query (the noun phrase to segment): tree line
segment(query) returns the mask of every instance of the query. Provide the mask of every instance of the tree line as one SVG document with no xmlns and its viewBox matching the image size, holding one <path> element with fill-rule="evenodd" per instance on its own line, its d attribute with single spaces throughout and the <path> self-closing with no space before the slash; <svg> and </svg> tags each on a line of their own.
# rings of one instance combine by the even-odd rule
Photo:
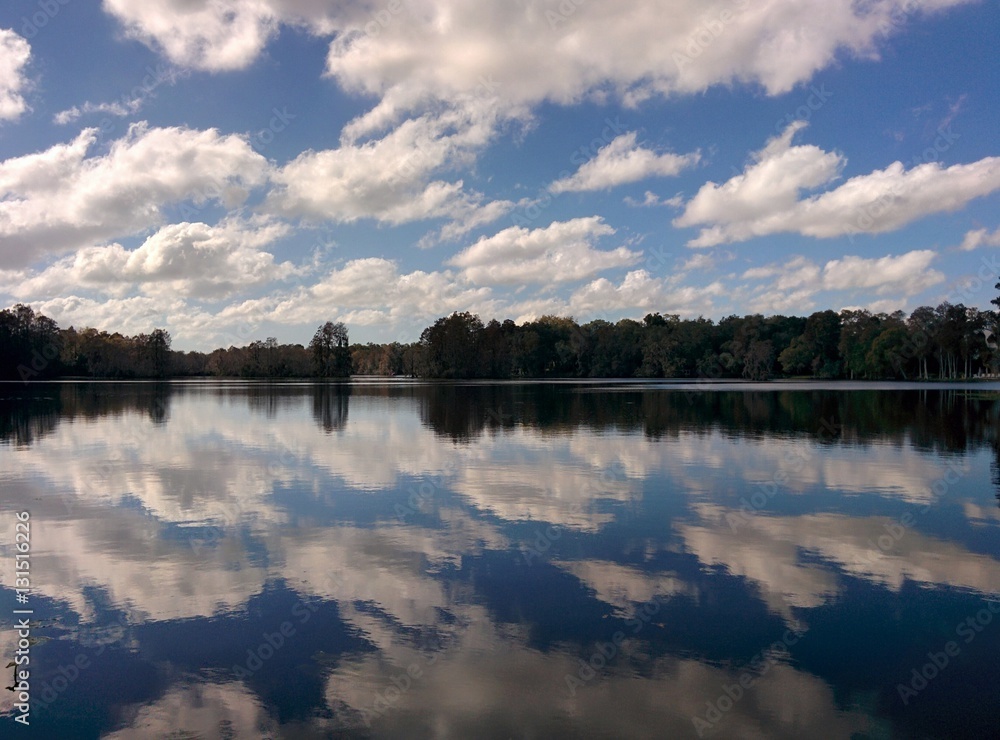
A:
<svg viewBox="0 0 1000 740">
<path fill-rule="evenodd" d="M 478 315 L 460 311 L 436 320 L 414 343 L 350 344 L 347 326 L 329 321 L 319 327 L 308 345 L 279 343 L 274 337 L 204 353 L 172 351 L 170 334 L 161 328 L 134 337 L 87 328 L 60 329 L 55 321 L 21 304 L 0 312 L 0 378 L 24 380 L 75 377 L 131 379 L 203 376 L 250 378 L 347 378 L 353 374 L 456 379 L 559 378 L 705 378 L 761 380 L 784 377 L 835 379 L 953 380 L 997 373 L 1000 356 L 993 334 L 997 312 L 944 303 L 935 308 L 923 306 L 910 313 L 872 313 L 866 310 L 818 311 L 807 317 L 747 315 L 726 317 L 718 322 L 650 313 L 641 320 L 591 321 L 580 325 L 571 317 L 546 316 L 522 324 L 494 319 L 484 324 Z"/>
<path fill-rule="evenodd" d="M 373 344 L 353 348 L 355 371 L 366 375 L 406 374 L 432 378 L 720 378 L 758 380 L 785 377 L 848 379 L 952 380 L 996 373 L 1000 355 L 992 333 L 997 317 L 995 312 L 944 303 L 935 308 L 921 306 L 912 313 L 872 313 L 866 310 L 818 311 L 807 317 L 750 315 L 726 317 L 717 323 L 703 318 L 683 320 L 675 315 L 648 314 L 640 321 L 625 318 L 614 323 L 599 319 L 581 325 L 570 317 L 547 316 L 519 325 L 510 320 L 484 323 L 478 316 L 465 312 L 454 313 L 426 328 L 415 345 Z"/>
<path fill-rule="evenodd" d="M 343 323 L 327 322 L 319 327 L 308 346 L 297 344 L 279 344 L 274 336 L 240 347 L 220 348 L 208 353 L 171 350 L 171 335 L 164 329 L 155 329 L 149 333 L 130 336 L 87 328 L 60 329 L 55 321 L 22 304 L 0 311 L 0 379 L 28 381 L 72 377 L 107 379 L 160 379 L 190 376 L 210 376 L 252 378 L 348 378 L 352 373 L 348 330 Z"/>
</svg>

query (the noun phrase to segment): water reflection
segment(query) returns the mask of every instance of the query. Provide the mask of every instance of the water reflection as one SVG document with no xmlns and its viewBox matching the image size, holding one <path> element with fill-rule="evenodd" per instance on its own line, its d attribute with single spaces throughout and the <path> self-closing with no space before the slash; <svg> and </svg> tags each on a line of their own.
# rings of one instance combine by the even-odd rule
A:
<svg viewBox="0 0 1000 740">
<path fill-rule="evenodd" d="M 0 386 L 0 479 L 6 511 L 31 511 L 33 605 L 48 641 L 33 648 L 34 732 L 40 737 L 153 737 L 182 730 L 202 737 L 624 737 L 749 737 L 950 736 L 949 723 L 961 722 L 964 736 L 988 736 L 994 724 L 988 704 L 975 704 L 1000 678 L 990 654 L 1000 647 L 1000 618 L 911 704 L 902 704 L 896 686 L 1000 592 L 997 393 L 987 387 L 837 391 L 809 385 L 733 389 L 661 384 L 260 384 L 212 381 L 162 384 L 68 383 Z M 13 609 L 12 571 L 4 570 L 1 614 Z M 0 725 L 13 731 L 13 697 L 4 692 Z M 55 681 L 81 654 L 88 664 L 74 680 Z M 13 655 L 17 633 L 4 630 L 0 651 Z"/>
</svg>

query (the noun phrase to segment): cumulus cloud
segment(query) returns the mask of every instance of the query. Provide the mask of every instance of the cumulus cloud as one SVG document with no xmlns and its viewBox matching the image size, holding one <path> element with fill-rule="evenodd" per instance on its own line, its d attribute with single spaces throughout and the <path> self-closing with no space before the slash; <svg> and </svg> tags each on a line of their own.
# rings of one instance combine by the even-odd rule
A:
<svg viewBox="0 0 1000 740">
<path fill-rule="evenodd" d="M 684 261 L 678 268 L 678 272 L 701 271 L 714 269 L 717 263 L 717 259 L 714 255 L 706 253 L 696 253 Z"/>
<path fill-rule="evenodd" d="M 351 260 L 327 272 L 312 284 L 301 286 L 289 293 L 244 301 L 227 306 L 205 323 L 206 329 L 267 321 L 290 325 L 312 323 L 317 315 L 325 315 L 356 325 L 384 325 L 418 332 L 429 320 L 458 311 L 469 310 L 491 316 L 497 312 L 497 305 L 487 287 L 476 288 L 456 279 L 450 272 L 401 271 L 397 262 L 382 258 L 371 257 Z"/>
<path fill-rule="evenodd" d="M 396 224 L 441 217 L 453 219 L 442 234 L 442 238 L 454 238 L 507 212 L 514 205 L 506 200 L 483 204 L 480 193 L 464 191 L 462 180 L 451 182 L 433 178 L 438 171 L 471 162 L 474 150 L 487 142 L 492 130 L 490 123 L 456 112 L 446 112 L 405 121 L 382 138 L 359 143 L 345 141 L 338 149 L 305 152 L 273 174 L 274 187 L 264 208 L 286 217 L 352 222 L 363 218 Z"/>
<path fill-rule="evenodd" d="M 200 206 L 217 202 L 231 209 L 245 200 L 251 188 L 265 183 L 268 166 L 266 160 L 254 151 L 242 136 L 220 134 L 216 129 L 200 131 L 183 128 L 150 128 L 143 123 L 131 126 L 123 138 L 114 142 L 107 154 L 88 156 L 88 151 L 97 139 L 97 129 L 85 129 L 70 143 L 56 145 L 45 151 L 0 162 L 0 265 L 17 266 L 30 264 L 46 253 L 64 252 L 121 236 L 135 234 L 162 222 L 164 206 L 187 202 Z"/>
<path fill-rule="evenodd" d="M 727 293 L 721 283 L 715 282 L 703 287 L 691 286 L 671 288 L 669 282 L 652 276 L 645 270 L 637 270 L 628 273 L 620 284 L 616 285 L 606 278 L 600 278 L 580 288 L 572 294 L 568 302 L 569 312 L 575 315 L 591 315 L 602 312 L 633 312 L 654 311 L 685 316 L 699 315 L 712 312 L 712 299 Z"/>
<path fill-rule="evenodd" d="M 555 193 L 605 190 L 620 185 L 639 181 L 651 177 L 666 177 L 675 175 L 699 162 L 700 154 L 696 152 L 684 155 L 668 153 L 658 154 L 637 144 L 637 132 L 629 132 L 616 138 L 600 150 L 594 158 L 586 162 L 571 176 L 550 184 L 550 190 Z M 652 205 L 657 203 L 650 203 L 648 195 L 643 205 Z"/>
<path fill-rule="evenodd" d="M 134 296 L 118 298 L 91 298 L 68 294 L 31 304 L 33 308 L 54 319 L 60 326 L 93 327 L 129 334 L 147 332 L 156 327 L 168 328 L 176 339 L 175 327 L 183 327 L 191 312 L 182 299 L 168 296 Z"/>
<path fill-rule="evenodd" d="M 103 8 L 121 22 L 127 35 L 158 50 L 175 63 L 193 68 L 214 71 L 241 69 L 250 65 L 277 31 L 279 20 L 271 3 L 264 0 L 223 0 L 206 3 L 192 3 L 186 0 L 154 0 L 150 3 L 139 0 L 103 0 Z"/>
<path fill-rule="evenodd" d="M 686 205 L 683 213 L 672 222 L 679 227 L 703 226 L 698 236 L 687 243 L 690 247 L 706 247 L 780 233 L 796 233 L 820 239 L 862 233 L 890 232 L 930 214 L 955 211 L 973 200 L 1000 190 L 1000 157 L 988 157 L 972 163 L 945 167 L 937 162 L 924 163 L 907 170 L 898 160 L 882 170 L 851 178 L 834 189 L 802 198 L 803 192 L 829 185 L 839 177 L 847 159 L 812 145 L 792 145 L 793 137 L 807 125 L 798 120 L 754 155 L 746 170 L 721 185 L 708 181 Z"/>
<path fill-rule="evenodd" d="M 641 254 L 622 247 L 609 251 L 596 250 L 593 245 L 598 238 L 615 233 L 614 229 L 604 223 L 600 217 L 594 216 L 563 222 L 555 222 L 546 227 L 531 230 L 517 226 L 508 228 L 492 236 L 483 238 L 449 260 L 448 264 L 462 269 L 462 276 L 476 284 L 491 284 L 557 283 L 584 279 L 604 270 L 633 264 L 641 258 Z"/>
<path fill-rule="evenodd" d="M 729 0 L 657 0 L 614 3 L 572 3 L 570 13 L 556 3 L 489 0 L 472 5 L 458 0 L 418 0 L 404 5 L 404 18 L 373 33 L 364 33 L 361 24 L 332 42 L 326 69 L 346 89 L 375 96 L 382 100 L 372 125 L 381 125 L 430 98 L 455 103 L 493 93 L 508 107 L 529 107 L 545 100 L 568 105 L 590 96 L 615 95 L 632 105 L 652 96 L 700 92 L 714 85 L 739 82 L 760 85 L 772 96 L 786 92 L 832 63 L 840 53 L 875 57 L 879 38 L 904 26 L 903 19 L 960 4 L 968 0 L 875 0 L 862 4 L 849 0 L 832 0 L 821 5 L 782 0 L 763 4 Z M 516 39 L 518 53 L 510 54 L 511 39 Z"/>
<path fill-rule="evenodd" d="M 827 262 L 823 270 L 823 284 L 825 288 L 833 290 L 874 289 L 879 295 L 904 290 L 911 296 L 946 279 L 942 273 L 929 267 L 937 255 L 933 250 L 916 250 L 897 256 L 890 256 L 874 259 L 867 259 L 855 256 L 848 256 Z"/>
<path fill-rule="evenodd" d="M 121 22 L 127 34 L 153 47 L 180 66 L 213 71 L 240 69 L 253 64 L 283 23 L 332 39 L 325 70 L 347 90 L 379 97 L 380 105 L 367 122 L 380 127 L 431 99 L 462 105 L 478 98 L 495 97 L 510 111 L 523 110 L 544 100 L 564 104 L 611 93 L 632 105 L 651 96 L 701 92 L 711 86 L 739 82 L 760 85 L 771 95 L 783 94 L 835 61 L 839 54 L 876 57 L 879 39 L 904 27 L 907 19 L 967 3 L 972 0 L 831 0 L 820 5 L 783 0 L 762 4 L 733 0 L 648 0 L 644 2 L 558 4 L 540 0 L 512 3 L 505 0 L 485 0 L 474 5 L 458 0 L 414 0 L 396 5 L 371 0 L 357 3 L 319 3 L 312 0 L 219 0 L 195 5 L 186 0 L 105 0 L 103 8 Z M 510 54 L 511 39 L 516 39 L 518 54 Z"/>
<path fill-rule="evenodd" d="M 12 30 L 0 28 L 0 121 L 12 121 L 20 117 L 28 108 L 23 95 L 28 83 L 25 73 L 25 68 L 30 60 L 31 50 L 28 42 Z"/>
<path fill-rule="evenodd" d="M 846 256 L 826 262 L 823 266 L 801 256 L 783 263 L 754 268 L 743 272 L 743 279 L 753 281 L 766 281 L 766 286 L 759 290 L 750 303 L 751 310 L 763 313 L 810 309 L 816 304 L 812 299 L 819 291 L 864 291 L 881 296 L 891 295 L 908 298 L 944 281 L 944 274 L 930 267 L 938 255 L 933 250 L 915 250 L 901 255 L 876 258 L 864 258 L 857 256 Z M 890 302 L 896 309 L 899 303 Z"/>
<path fill-rule="evenodd" d="M 165 226 L 150 236 L 136 250 L 128 251 L 119 244 L 85 248 L 53 264 L 37 275 L 24 280 L 12 289 L 12 294 L 21 299 L 70 292 L 84 287 L 107 293 L 121 295 L 137 287 L 148 294 L 175 295 L 200 299 L 223 298 L 242 290 L 269 283 L 296 274 L 296 268 L 289 262 L 277 263 L 272 254 L 262 249 L 290 232 L 286 224 L 262 221 L 251 223 L 230 219 L 214 226 L 203 223 L 181 223 Z"/>
<path fill-rule="evenodd" d="M 978 248 L 985 246 L 995 247 L 1000 246 L 1000 228 L 991 233 L 984 228 L 967 232 L 964 237 L 959 249 L 961 251 L 972 251 Z"/>
</svg>

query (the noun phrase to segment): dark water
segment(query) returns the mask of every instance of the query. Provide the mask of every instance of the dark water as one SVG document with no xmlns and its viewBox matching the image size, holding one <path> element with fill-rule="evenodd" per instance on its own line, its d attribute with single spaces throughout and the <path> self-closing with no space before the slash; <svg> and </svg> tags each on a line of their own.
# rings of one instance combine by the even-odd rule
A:
<svg viewBox="0 0 1000 740">
<path fill-rule="evenodd" d="M 487 738 L 619 737 L 818 738 L 996 738 L 1000 703 L 1000 510 L 997 500 L 1000 385 L 956 387 L 792 384 L 760 386 L 606 383 L 444 385 L 385 383 L 334 386 L 206 383 L 0 385 L 1 653 L 13 661 L 18 645 L 14 609 L 31 609 L 30 728 L 17 724 L 16 693 L 1 692 L 1 737 L 329 738 L 334 737 Z M 15 603 L 15 513 L 30 512 L 30 593 L 27 605 Z"/>
</svg>

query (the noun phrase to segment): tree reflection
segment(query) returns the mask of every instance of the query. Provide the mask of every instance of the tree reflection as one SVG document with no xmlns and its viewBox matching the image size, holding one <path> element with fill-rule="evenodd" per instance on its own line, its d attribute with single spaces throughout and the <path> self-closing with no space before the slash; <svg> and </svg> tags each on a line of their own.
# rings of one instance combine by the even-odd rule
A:
<svg viewBox="0 0 1000 740">
<path fill-rule="evenodd" d="M 352 386 L 348 383 L 318 383 L 313 386 L 313 416 L 318 425 L 327 433 L 342 429 L 348 420 L 349 399 L 352 393 Z"/>
<path fill-rule="evenodd" d="M 147 417 L 155 424 L 164 424 L 168 422 L 171 395 L 176 391 L 169 382 L 78 382 L 30 383 L 32 384 L 8 383 L 0 385 L 0 441 L 11 441 L 19 445 L 30 445 L 46 435 L 54 432 L 61 420 L 81 418 L 90 420 L 109 415 L 137 413 Z"/>
</svg>

